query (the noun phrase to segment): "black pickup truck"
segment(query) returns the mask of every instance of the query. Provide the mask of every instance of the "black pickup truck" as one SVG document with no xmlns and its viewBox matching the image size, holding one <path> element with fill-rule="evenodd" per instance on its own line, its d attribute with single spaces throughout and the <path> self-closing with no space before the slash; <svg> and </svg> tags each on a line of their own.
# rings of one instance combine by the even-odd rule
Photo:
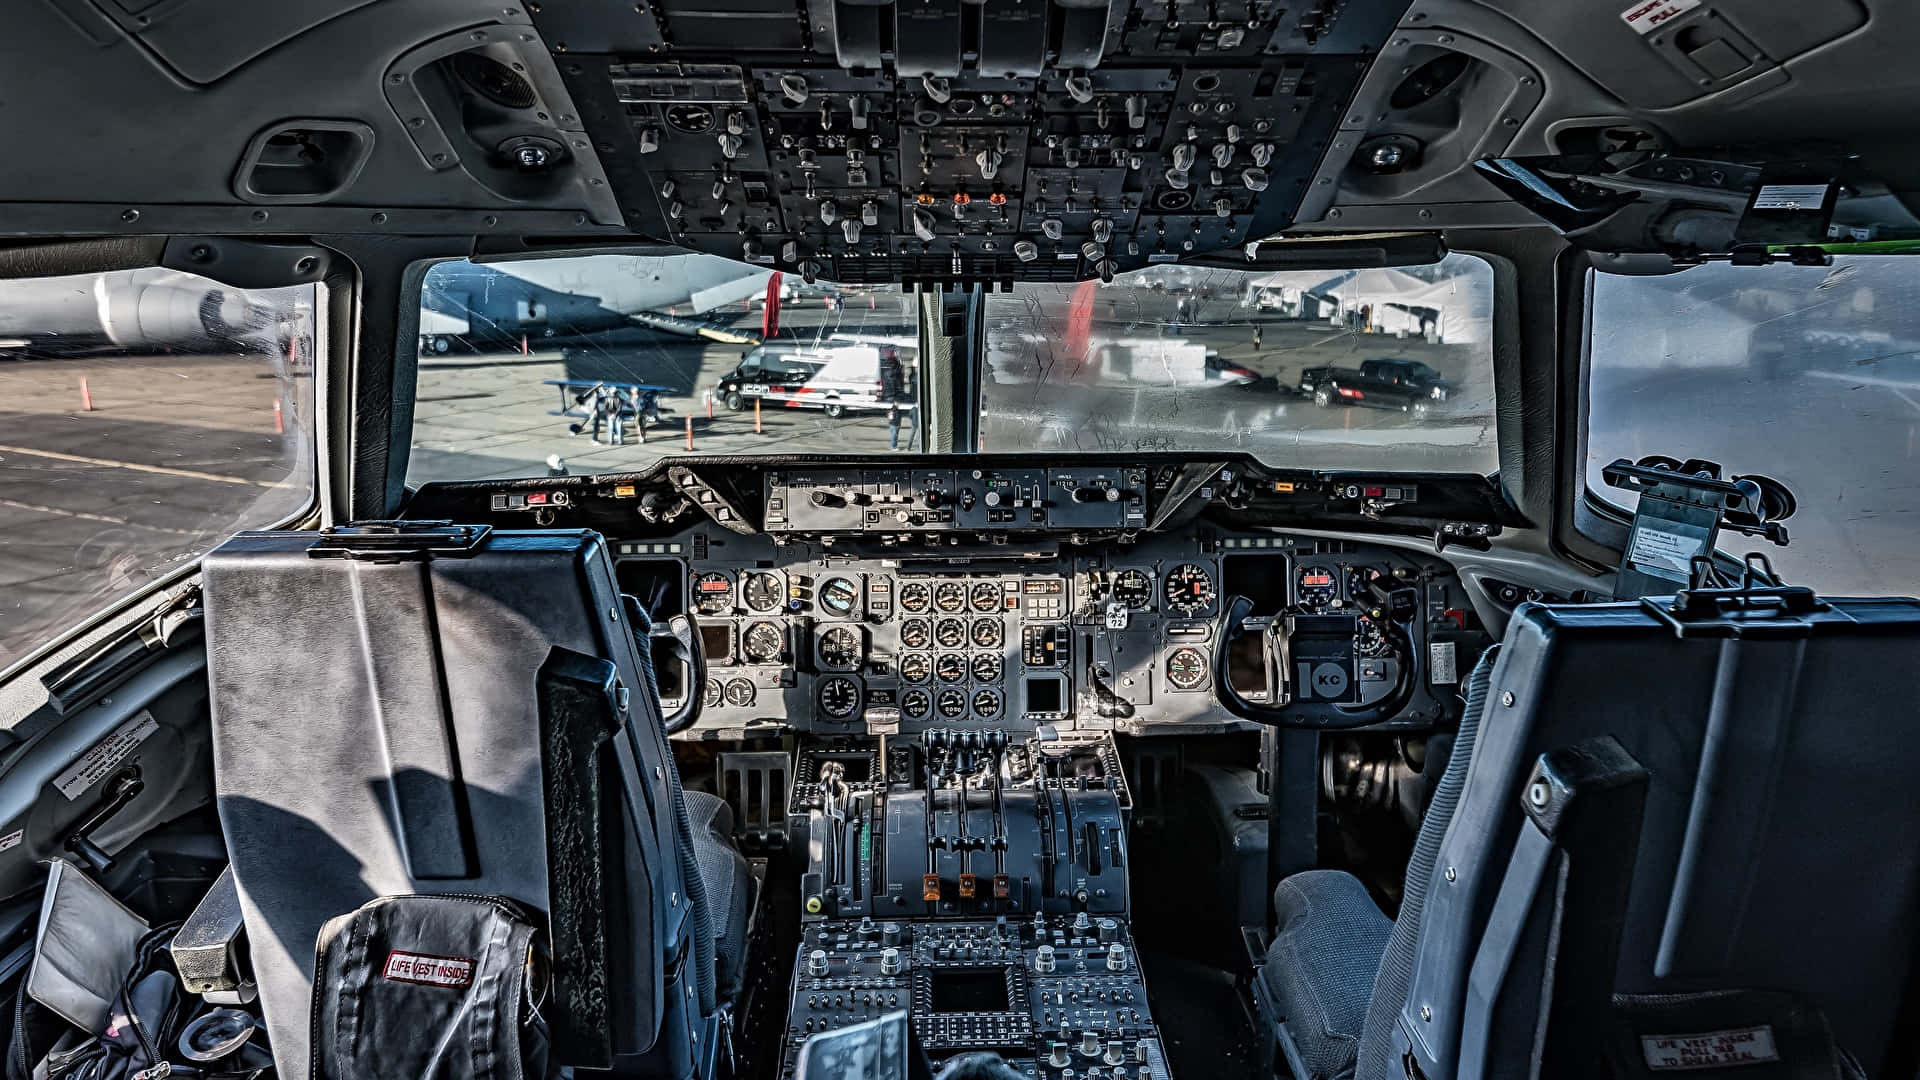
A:
<svg viewBox="0 0 1920 1080">
<path fill-rule="evenodd" d="M 1323 407 L 1354 406 L 1390 409 L 1424 415 L 1435 403 L 1446 401 L 1455 387 L 1429 365 L 1418 361 L 1377 358 L 1363 361 L 1358 369 L 1327 366 L 1306 369 L 1300 375 L 1299 392 Z"/>
</svg>

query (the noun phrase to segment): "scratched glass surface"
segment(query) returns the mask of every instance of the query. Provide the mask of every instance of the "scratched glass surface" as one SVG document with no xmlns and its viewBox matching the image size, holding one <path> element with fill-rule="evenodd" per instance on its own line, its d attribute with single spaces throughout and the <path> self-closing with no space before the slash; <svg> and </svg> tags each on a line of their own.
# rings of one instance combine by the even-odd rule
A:
<svg viewBox="0 0 1920 1080">
<path fill-rule="evenodd" d="M 1799 511 L 1785 522 L 1791 540 L 1785 548 L 1725 532 L 1720 547 L 1736 553 L 1763 551 L 1787 580 L 1833 595 L 1920 594 L 1920 369 L 1920 256 L 1835 255 L 1831 266 L 1736 267 L 1715 262 L 1663 277 L 1591 275 L 1586 478 L 1595 497 L 1629 508 L 1636 499 L 1603 483 L 1602 470 L 1611 460 L 1655 455 L 1718 461 L 1725 475 L 1762 474 L 1783 482 L 1798 498 Z"/>
<path fill-rule="evenodd" d="M 986 363 L 981 396 L 982 449 L 990 451 L 1245 451 L 1272 465 L 1307 468 L 1490 473 L 1498 468 L 1492 377 L 1493 273 L 1485 261 L 1457 253 L 1436 264 L 1414 267 L 1270 272 L 1159 266 L 1120 276 L 1112 284 L 1022 285 L 986 297 Z"/>
<path fill-rule="evenodd" d="M 918 327 L 915 301 L 896 287 L 847 287 L 818 283 L 705 254 L 650 256 L 611 254 L 480 263 L 448 261 L 429 268 L 422 286 L 415 348 L 419 356 L 408 483 L 639 470 L 669 455 L 908 452 L 916 448 Z"/>
</svg>

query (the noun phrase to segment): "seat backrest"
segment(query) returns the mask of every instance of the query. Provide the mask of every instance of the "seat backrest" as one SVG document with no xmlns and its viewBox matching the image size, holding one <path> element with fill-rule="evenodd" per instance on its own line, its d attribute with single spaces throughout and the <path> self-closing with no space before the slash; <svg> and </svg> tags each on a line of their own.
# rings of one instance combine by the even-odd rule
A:
<svg viewBox="0 0 1920 1080">
<path fill-rule="evenodd" d="M 1613 989 L 1636 996 L 1760 988 L 1793 992 L 1826 1013 L 1837 1041 L 1877 1075 L 1891 1048 L 1913 966 L 1920 885 L 1920 803 L 1905 786 L 1869 775 L 1874 763 L 1902 760 L 1920 693 L 1920 601 L 1832 600 L 1811 611 L 1674 620 L 1647 603 L 1521 608 L 1510 624 L 1491 682 L 1462 798 L 1441 845 L 1422 914 L 1411 987 L 1397 1006 L 1391 1061 L 1408 1054 L 1430 1080 L 1455 1076 L 1471 972 L 1524 822 L 1520 789 L 1540 754 L 1609 735 L 1650 774 Z M 1508 1047 L 1524 1062 L 1532 1039 L 1505 1032 Z M 1514 984 L 1541 984 L 1536 972 L 1508 973 Z"/>
<path fill-rule="evenodd" d="M 653 1046 L 669 997 L 666 969 L 688 938 L 693 902 L 678 852 L 684 821 L 646 649 L 637 648 L 604 545 L 595 533 L 420 530 L 417 543 L 386 533 L 241 533 L 206 558 L 204 571 L 217 797 L 280 1075 L 308 1075 L 308 1015 L 316 935 L 325 921 L 380 896 L 419 893 L 500 895 L 551 915 L 567 861 L 549 858 L 538 677 L 556 648 L 613 663 L 626 719 L 609 741 L 602 843 L 609 975 L 619 990 L 605 994 L 614 1053 L 638 1054 Z"/>
</svg>

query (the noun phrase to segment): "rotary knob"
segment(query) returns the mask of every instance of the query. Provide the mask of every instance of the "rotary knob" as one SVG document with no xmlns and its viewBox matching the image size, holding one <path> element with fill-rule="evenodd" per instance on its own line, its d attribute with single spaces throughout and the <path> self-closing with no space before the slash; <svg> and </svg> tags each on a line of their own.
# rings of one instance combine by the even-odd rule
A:
<svg viewBox="0 0 1920 1080">
<path fill-rule="evenodd" d="M 1080 910 L 1076 915 L 1072 924 L 1072 929 L 1076 935 L 1085 935 L 1091 925 L 1090 915 L 1084 910 Z"/>
<path fill-rule="evenodd" d="M 1118 1040 L 1112 1040 L 1107 1043 L 1103 1057 L 1103 1061 L 1108 1064 L 1117 1066 L 1123 1063 L 1125 1059 L 1125 1049 L 1123 1043 Z"/>
<path fill-rule="evenodd" d="M 1119 924 L 1117 920 L 1109 918 L 1103 918 L 1096 921 L 1097 938 L 1102 943 L 1112 943 L 1118 940 L 1119 934 Z"/>
<path fill-rule="evenodd" d="M 883 945 L 890 947 L 901 945 L 903 941 L 903 933 L 901 924 L 896 922 L 882 923 L 881 932 L 881 938 Z"/>
<path fill-rule="evenodd" d="M 1036 949 L 1033 961 L 1033 968 L 1036 973 L 1045 974 L 1052 973 L 1056 967 L 1055 951 L 1051 945 L 1041 945 Z"/>
<path fill-rule="evenodd" d="M 986 505 L 990 507 L 996 507 L 1000 505 L 1002 501 L 1002 497 L 999 491 L 987 491 L 983 497 Z"/>
<path fill-rule="evenodd" d="M 881 973 L 887 975 L 899 974 L 903 966 L 900 950 L 896 948 L 884 948 L 881 954 L 880 963 Z"/>
<path fill-rule="evenodd" d="M 1069 1047 L 1065 1041 L 1054 1040 L 1049 1043 L 1047 1061 L 1048 1065 L 1054 1068 L 1065 1068 L 1070 1064 Z"/>
<path fill-rule="evenodd" d="M 822 978 L 828 974 L 829 968 L 827 953 L 823 950 L 813 950 L 808 957 L 806 970 L 809 975 Z"/>
<path fill-rule="evenodd" d="M 1101 1054 L 1102 1048 L 1098 1035 L 1092 1029 L 1083 1033 L 1079 1048 L 1082 1055 L 1089 1058 L 1095 1057 Z"/>
<path fill-rule="evenodd" d="M 1126 971 L 1128 964 L 1128 958 L 1126 946 L 1115 942 L 1108 947 L 1106 965 L 1110 971 Z"/>
</svg>

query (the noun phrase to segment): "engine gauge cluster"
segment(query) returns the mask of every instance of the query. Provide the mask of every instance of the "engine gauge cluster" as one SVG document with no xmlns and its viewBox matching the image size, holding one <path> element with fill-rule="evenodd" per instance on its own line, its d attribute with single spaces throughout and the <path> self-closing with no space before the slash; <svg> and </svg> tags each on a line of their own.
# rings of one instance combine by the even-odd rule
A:
<svg viewBox="0 0 1920 1080">
<path fill-rule="evenodd" d="M 732 613 L 734 605 L 734 587 L 732 575 L 724 572 L 705 572 L 694 578 L 694 604 L 696 612 L 703 615 L 723 615 Z"/>
</svg>

